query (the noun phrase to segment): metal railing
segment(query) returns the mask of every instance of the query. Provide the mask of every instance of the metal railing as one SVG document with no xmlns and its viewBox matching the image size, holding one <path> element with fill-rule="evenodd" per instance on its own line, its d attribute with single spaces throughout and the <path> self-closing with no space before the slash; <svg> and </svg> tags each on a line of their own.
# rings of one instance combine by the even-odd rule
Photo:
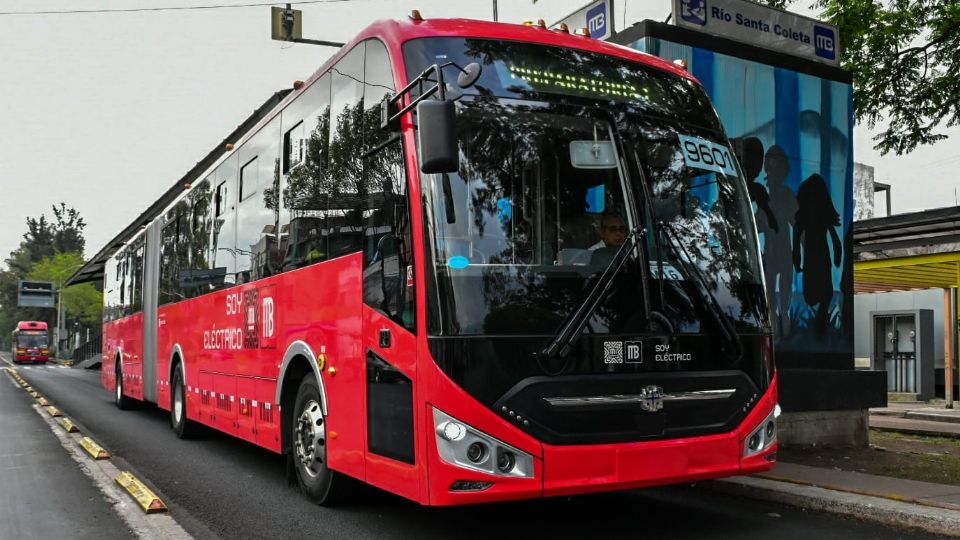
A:
<svg viewBox="0 0 960 540">
<path fill-rule="evenodd" d="M 100 358 L 102 354 L 102 335 L 97 335 L 92 337 L 88 341 L 73 349 L 70 358 L 75 366 L 76 365 L 92 358 Z"/>
</svg>

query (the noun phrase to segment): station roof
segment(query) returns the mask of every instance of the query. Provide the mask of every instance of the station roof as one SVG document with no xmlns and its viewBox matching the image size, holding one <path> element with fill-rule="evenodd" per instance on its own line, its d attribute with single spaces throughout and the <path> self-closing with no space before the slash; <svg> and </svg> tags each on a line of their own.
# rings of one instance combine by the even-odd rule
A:
<svg viewBox="0 0 960 540">
<path fill-rule="evenodd" d="M 854 223 L 854 289 L 856 293 L 885 292 L 920 289 L 960 287 L 960 206 L 957 206 L 858 221 Z"/>
<path fill-rule="evenodd" d="M 221 157 L 226 150 L 226 145 L 234 143 L 246 132 L 252 128 L 287 96 L 292 90 L 286 89 L 275 93 L 258 108 L 200 161 L 196 164 L 158 199 L 92 257 L 64 283 L 65 286 L 102 280 L 104 267 L 109 258 L 127 243 L 140 229 L 148 224 L 155 218 L 184 191 L 186 185 L 195 181 Z"/>
</svg>

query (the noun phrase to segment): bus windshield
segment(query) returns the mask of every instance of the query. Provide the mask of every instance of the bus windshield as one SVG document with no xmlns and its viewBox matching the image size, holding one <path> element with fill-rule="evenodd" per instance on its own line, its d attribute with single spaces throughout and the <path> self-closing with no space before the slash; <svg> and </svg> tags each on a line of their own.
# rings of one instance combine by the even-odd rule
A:
<svg viewBox="0 0 960 540">
<path fill-rule="evenodd" d="M 716 306 L 741 330 L 758 332 L 764 324 L 765 309 L 755 227 L 746 188 L 717 116 L 699 85 L 687 79 L 621 59 L 580 51 L 532 44 L 456 38 L 428 38 L 408 42 L 404 49 L 411 78 L 432 63 L 482 64 L 481 80 L 458 101 L 459 172 L 447 175 L 423 175 L 426 227 L 433 274 L 427 284 L 432 335 L 551 334 L 581 304 L 631 229 L 646 231 L 641 249 L 633 251 L 584 329 L 586 335 L 652 332 L 643 304 L 665 316 L 667 329 L 687 333 L 716 332 L 706 309 Z"/>
<path fill-rule="evenodd" d="M 47 336 L 43 334 L 24 334 L 22 333 L 17 336 L 16 345 L 19 348 L 46 348 L 48 345 Z"/>
</svg>

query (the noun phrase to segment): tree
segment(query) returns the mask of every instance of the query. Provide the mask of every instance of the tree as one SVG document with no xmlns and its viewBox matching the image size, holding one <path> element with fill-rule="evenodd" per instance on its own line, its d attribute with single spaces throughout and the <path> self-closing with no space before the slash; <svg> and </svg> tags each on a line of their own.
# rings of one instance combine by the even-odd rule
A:
<svg viewBox="0 0 960 540">
<path fill-rule="evenodd" d="M 102 297 L 91 282 L 68 287 L 61 291 L 64 316 L 71 318 L 79 318 L 82 323 L 89 326 L 93 326 L 101 320 L 102 306 Z M 67 280 L 84 262 L 82 255 L 78 252 L 58 253 L 37 263 L 27 278 L 42 281 L 50 281 L 59 286 Z"/>
<path fill-rule="evenodd" d="M 0 343 L 7 343 L 15 323 L 20 320 L 39 320 L 48 322 L 52 328 L 56 320 L 56 311 L 42 308 L 18 308 L 17 303 L 17 289 L 19 280 L 33 278 L 61 283 L 82 265 L 85 242 L 82 232 L 86 224 L 77 210 L 62 203 L 53 206 L 54 221 L 48 221 L 45 215 L 26 218 L 27 230 L 19 247 L 11 252 L 5 262 L 8 269 L 0 271 Z M 78 317 L 85 325 L 96 326 L 100 319 L 100 294 L 91 283 L 70 288 L 64 291 L 64 310 L 68 317 Z"/>
<path fill-rule="evenodd" d="M 960 2 L 953 0 L 815 0 L 812 7 L 822 9 L 821 16 L 839 28 L 842 66 L 853 74 L 853 98 L 856 119 L 872 128 L 885 120 L 889 125 L 875 137 L 875 148 L 883 154 L 892 151 L 899 155 L 910 152 L 920 145 L 931 144 L 947 138 L 942 129 L 960 124 Z M 772 7 L 786 7 L 792 0 L 765 0 Z"/>
<path fill-rule="evenodd" d="M 53 242 L 56 251 L 60 253 L 76 252 L 82 254 L 85 246 L 85 240 L 83 237 L 83 230 L 86 224 L 76 209 L 66 207 L 65 203 L 61 202 L 59 206 L 54 205 L 52 208 L 56 222 L 53 225 Z"/>
</svg>

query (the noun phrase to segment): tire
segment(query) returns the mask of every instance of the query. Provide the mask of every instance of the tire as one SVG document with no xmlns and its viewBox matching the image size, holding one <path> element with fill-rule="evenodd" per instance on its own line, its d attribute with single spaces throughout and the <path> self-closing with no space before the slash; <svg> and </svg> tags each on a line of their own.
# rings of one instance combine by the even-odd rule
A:
<svg viewBox="0 0 960 540">
<path fill-rule="evenodd" d="M 330 469 L 327 465 L 326 438 L 326 420 L 322 410 L 319 388 L 313 374 L 308 374 L 302 381 L 298 390 L 290 426 L 290 459 L 292 463 L 301 492 L 313 503 L 325 506 L 334 506 L 348 502 L 355 491 L 356 483 L 353 479 Z"/>
<path fill-rule="evenodd" d="M 129 410 L 133 408 L 134 400 L 127 396 L 123 395 L 122 370 L 119 358 L 116 363 L 116 380 L 114 396 L 115 405 L 121 410 Z"/>
<path fill-rule="evenodd" d="M 188 439 L 196 437 L 199 433 L 200 428 L 198 424 L 188 418 L 186 402 L 186 392 L 182 370 L 182 364 L 178 363 L 174 371 L 171 396 L 171 402 L 170 419 L 171 427 L 179 439 Z"/>
</svg>

